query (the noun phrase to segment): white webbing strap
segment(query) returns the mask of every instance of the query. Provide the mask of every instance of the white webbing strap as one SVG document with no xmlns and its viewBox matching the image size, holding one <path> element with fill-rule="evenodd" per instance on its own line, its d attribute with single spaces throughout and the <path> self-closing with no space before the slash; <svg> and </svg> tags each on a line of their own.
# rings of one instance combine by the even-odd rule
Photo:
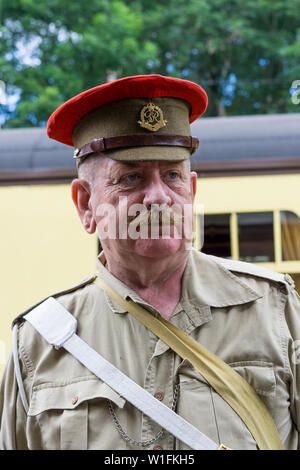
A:
<svg viewBox="0 0 300 470">
<path fill-rule="evenodd" d="M 79 337 L 75 334 L 77 327 L 77 321 L 58 301 L 50 297 L 45 301 L 26 315 L 24 317 L 46 340 L 56 348 L 62 347 L 69 352 L 93 373 L 133 405 L 173 435 L 192 449 L 199 450 L 216 450 L 220 447 L 209 438 L 174 412 L 144 389 L 138 385 L 100 355 Z"/>
</svg>

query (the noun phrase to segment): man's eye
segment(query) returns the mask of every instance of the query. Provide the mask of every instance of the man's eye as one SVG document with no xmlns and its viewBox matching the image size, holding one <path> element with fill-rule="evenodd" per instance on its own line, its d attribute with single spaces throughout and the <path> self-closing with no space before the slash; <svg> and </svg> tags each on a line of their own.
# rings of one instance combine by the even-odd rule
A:
<svg viewBox="0 0 300 470">
<path fill-rule="evenodd" d="M 126 177 L 128 181 L 133 182 L 137 180 L 138 178 L 138 174 L 135 173 L 133 174 L 126 175 L 128 176 Z"/>
<path fill-rule="evenodd" d="M 170 179 L 174 180 L 178 177 L 178 173 L 176 172 L 169 172 L 169 174 L 168 174 Z"/>
</svg>

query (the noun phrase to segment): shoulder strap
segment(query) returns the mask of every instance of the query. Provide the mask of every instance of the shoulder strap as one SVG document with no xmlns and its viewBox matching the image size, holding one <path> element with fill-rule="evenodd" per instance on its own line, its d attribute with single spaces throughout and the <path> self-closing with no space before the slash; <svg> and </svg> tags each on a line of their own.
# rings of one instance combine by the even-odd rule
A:
<svg viewBox="0 0 300 470">
<path fill-rule="evenodd" d="M 38 306 L 43 302 L 49 298 L 51 297 L 53 298 L 57 298 L 63 296 L 63 295 L 72 293 L 79 289 L 84 287 L 89 284 L 92 284 L 95 280 L 97 276 L 97 274 L 93 274 L 86 277 L 74 285 L 70 287 L 51 294 L 37 303 L 31 306 L 23 312 L 16 317 L 13 321 L 12 326 L 13 327 L 17 324 L 21 324 L 23 320 L 25 315 Z"/>
<path fill-rule="evenodd" d="M 293 285 L 293 281 L 291 277 L 287 274 L 283 274 L 279 272 L 271 270 L 257 264 L 251 263 L 246 262 L 238 260 L 227 259 L 211 255 L 207 255 L 212 259 L 218 264 L 222 266 L 226 269 L 233 272 L 243 274 L 249 275 L 260 278 L 275 282 L 280 284 L 286 288 Z"/>
<path fill-rule="evenodd" d="M 226 449 L 222 444 L 218 445 L 186 421 L 144 389 L 129 378 L 95 351 L 76 334 L 77 324 L 75 317 L 68 312 L 58 301 L 51 297 L 29 312 L 24 318 L 43 336 L 45 340 L 56 348 L 62 347 L 71 354 L 93 373 L 128 401 L 181 441 L 185 443 L 191 448 L 197 450 L 209 450 Z"/>
<path fill-rule="evenodd" d="M 250 385 L 235 371 L 227 364 L 186 334 L 180 329 L 168 321 L 161 317 L 156 317 L 141 306 L 131 301 L 126 301 L 109 286 L 98 276 L 95 282 L 113 299 L 117 302 L 173 349 L 180 357 L 189 359 L 195 368 L 199 371 L 218 394 L 233 408 L 243 421 L 251 433 L 257 444 L 261 450 L 282 450 L 284 449 L 273 420 L 265 405 Z"/>
</svg>

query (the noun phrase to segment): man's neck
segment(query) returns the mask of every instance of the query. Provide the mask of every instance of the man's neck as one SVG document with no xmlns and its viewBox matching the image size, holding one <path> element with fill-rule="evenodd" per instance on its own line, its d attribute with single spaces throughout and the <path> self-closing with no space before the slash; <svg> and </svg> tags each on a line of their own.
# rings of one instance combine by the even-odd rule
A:
<svg viewBox="0 0 300 470">
<path fill-rule="evenodd" d="M 180 300 L 181 294 L 181 283 L 187 260 L 187 255 L 175 264 L 173 260 L 168 260 L 164 263 L 160 260 L 156 262 L 155 260 L 144 260 L 140 263 L 136 262 L 134 267 L 130 266 L 130 263 L 123 262 L 113 263 L 107 258 L 107 267 L 110 273 L 130 287 L 144 300 L 156 309 L 164 318 L 169 319 L 173 313 Z"/>
</svg>

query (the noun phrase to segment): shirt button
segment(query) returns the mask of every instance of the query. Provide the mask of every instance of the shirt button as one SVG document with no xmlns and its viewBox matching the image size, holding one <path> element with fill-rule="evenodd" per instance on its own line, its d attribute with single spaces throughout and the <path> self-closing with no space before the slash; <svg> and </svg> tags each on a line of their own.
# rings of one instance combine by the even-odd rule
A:
<svg viewBox="0 0 300 470">
<path fill-rule="evenodd" d="M 153 448 L 153 450 L 163 450 L 163 447 L 159 445 L 155 445 Z"/>
<path fill-rule="evenodd" d="M 72 401 L 72 405 L 75 405 L 78 401 L 78 396 L 77 396 L 75 397 L 74 397 Z"/>
<path fill-rule="evenodd" d="M 295 286 L 294 280 L 292 278 L 289 274 L 285 274 L 284 277 L 286 281 L 290 285 L 293 287 Z"/>
<path fill-rule="evenodd" d="M 164 397 L 164 393 L 162 392 L 156 392 L 154 395 L 154 397 L 160 401 L 162 401 Z"/>
</svg>

